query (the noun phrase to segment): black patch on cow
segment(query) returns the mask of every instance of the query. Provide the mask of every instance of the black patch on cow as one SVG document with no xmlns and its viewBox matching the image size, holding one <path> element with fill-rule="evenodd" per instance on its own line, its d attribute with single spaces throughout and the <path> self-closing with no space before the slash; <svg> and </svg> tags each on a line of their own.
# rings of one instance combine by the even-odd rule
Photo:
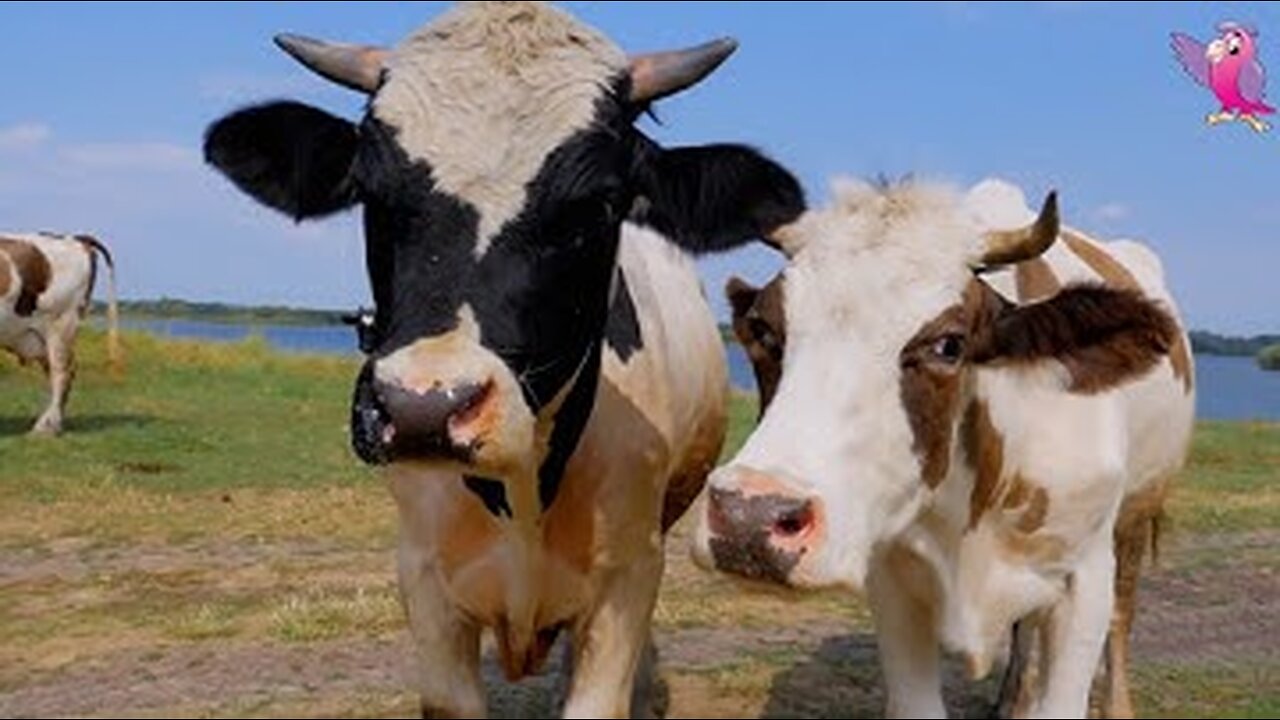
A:
<svg viewBox="0 0 1280 720">
<path fill-rule="evenodd" d="M 642 136 L 641 197 L 632 209 L 631 220 L 650 226 L 685 249 L 697 253 L 721 251 L 736 247 L 751 239 L 763 237 L 774 229 L 794 221 L 805 209 L 804 193 L 798 181 L 790 172 L 752 148 L 743 145 L 723 144 L 664 149 Z"/>
<path fill-rule="evenodd" d="M 539 469 L 539 494 L 543 511 L 550 508 L 558 492 L 567 463 L 575 450 L 593 408 L 598 382 L 601 359 L 600 347 L 597 343 L 591 349 L 573 387 L 556 413 L 547 455 Z"/>
<path fill-rule="evenodd" d="M 606 341 L 622 361 L 626 363 L 634 352 L 643 348 L 643 340 L 634 301 L 627 284 L 625 273 L 619 268 L 618 273 L 618 287 L 610 309 L 605 331 Z"/>
<path fill-rule="evenodd" d="M 204 159 L 219 170 L 250 196 L 299 220 L 326 215 L 350 207 L 357 199 L 348 177 L 358 142 L 355 126 L 350 122 L 301 103 L 280 101 L 243 109 L 216 122 L 205 132 Z"/>
<path fill-rule="evenodd" d="M 352 401 L 350 418 L 351 446 L 356 455 L 367 464 L 380 465 L 390 461 L 391 447 L 383 441 L 385 429 L 389 423 L 389 418 L 377 396 L 373 380 L 373 363 L 366 362 L 361 368 L 355 383 Z"/>
<path fill-rule="evenodd" d="M 464 483 L 467 489 L 481 499 L 489 513 L 495 517 L 502 517 L 511 518 L 513 514 L 505 493 L 505 485 L 500 481 L 468 475 L 464 477 Z"/>
</svg>

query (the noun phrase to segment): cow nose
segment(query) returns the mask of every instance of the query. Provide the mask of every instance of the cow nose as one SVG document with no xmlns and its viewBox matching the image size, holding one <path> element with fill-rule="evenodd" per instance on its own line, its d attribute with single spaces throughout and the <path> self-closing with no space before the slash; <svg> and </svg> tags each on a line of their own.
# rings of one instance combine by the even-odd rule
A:
<svg viewBox="0 0 1280 720">
<path fill-rule="evenodd" d="M 483 441 L 483 437 L 471 427 L 485 412 L 495 393 L 493 380 L 447 386 L 436 384 L 422 392 L 398 384 L 376 380 L 374 384 L 375 393 L 387 420 L 381 430 L 381 443 L 394 458 L 451 459 L 468 462 Z"/>
<path fill-rule="evenodd" d="M 821 512 L 813 499 L 801 496 L 767 475 L 752 471 L 739 471 L 733 481 L 709 486 L 706 513 L 709 547 L 715 568 L 749 578 L 788 584 L 793 570 L 803 557 L 814 550 L 820 538 Z"/>
</svg>

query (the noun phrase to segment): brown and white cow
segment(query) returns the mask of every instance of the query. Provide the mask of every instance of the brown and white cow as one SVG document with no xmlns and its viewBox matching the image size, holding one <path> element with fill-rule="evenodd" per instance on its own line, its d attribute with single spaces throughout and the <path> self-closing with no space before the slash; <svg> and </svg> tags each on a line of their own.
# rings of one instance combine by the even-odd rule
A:
<svg viewBox="0 0 1280 720">
<path fill-rule="evenodd" d="M 1148 283 L 1160 284 L 1160 262 L 1145 246 L 1129 241 L 1102 243 L 1064 227 L 1056 244 L 1039 257 L 985 273 L 982 279 L 1008 299 L 1023 304 L 1046 300 L 1060 291 L 1067 282 L 1094 281 L 1116 288 L 1142 287 L 1134 272 L 1145 274 Z M 1128 652 L 1139 576 L 1148 543 L 1155 547 L 1167 484 L 1163 483 L 1127 496 L 1121 506 L 1114 532 L 1116 564 L 1116 604 L 1108 636 L 1103 715 L 1114 719 L 1134 716 L 1128 680 Z M 732 311 L 732 330 L 751 362 L 756 383 L 759 411 L 762 416 L 771 402 L 781 376 L 786 333 L 783 299 L 785 274 L 781 272 L 760 288 L 732 276 L 724 289 Z M 1026 676 L 1033 673 L 1030 630 L 1015 623 L 1009 661 L 997 704 L 997 717 L 1010 717 L 1019 702 L 1028 702 L 1031 687 Z M 1193 390 L 1192 359 L 1183 334 L 1179 334 L 1170 353 L 1176 379 L 1182 382 L 1185 393 Z M 1020 194 L 1004 200 L 992 198 L 984 204 L 993 207 L 1019 208 Z M 1010 189 L 996 182 L 984 188 L 989 192 L 1009 194 Z M 993 222 L 1018 222 L 1017 218 L 997 219 Z"/>
<path fill-rule="evenodd" d="M 1111 712 L 1129 713 L 1123 666 L 1140 554 L 1170 478 L 1183 463 L 1192 425 L 1194 396 L 1186 341 L 1154 255 L 1136 243 L 1098 244 L 1069 229 L 1059 244 L 1056 201 L 1051 197 L 1035 224 L 1010 232 L 1026 210 L 1020 194 L 1005 184 L 988 182 L 963 195 L 931 185 L 843 185 L 832 208 L 810 213 L 778 234 L 793 257 L 785 273 L 786 352 L 779 392 L 737 458 L 713 475 L 694 550 L 702 562 L 728 571 L 800 586 L 839 584 L 867 590 L 873 606 L 893 717 L 944 717 L 938 671 L 938 643 L 966 654 L 972 674 L 982 676 L 1005 649 L 1009 628 L 1020 619 L 1039 635 L 1042 664 L 1035 695 L 1019 716 L 1084 717 L 1089 685 L 1110 625 L 1114 623 Z M 1017 263 L 1020 267 L 992 284 L 1040 301 L 1016 306 L 974 274 Z"/>
<path fill-rule="evenodd" d="M 556 9 L 533 3 L 467 3 L 436 18 L 391 50 L 325 43 L 287 35 L 278 39 L 283 48 L 324 76 L 371 96 L 359 125 L 298 103 L 280 102 L 241 110 L 213 124 L 206 138 L 205 157 L 249 195 L 300 220 L 363 205 L 368 270 L 377 311 L 361 333 L 370 356 L 356 382 L 351 423 L 354 450 L 368 463 L 385 465 L 400 513 L 399 581 L 419 659 L 419 687 L 426 715 L 483 716 L 486 702 L 479 672 L 479 633 L 494 630 L 502 665 L 511 679 L 536 671 L 562 629 L 571 635 L 574 672 L 564 713 L 570 717 L 624 717 L 662 575 L 664 532 L 693 501 L 717 457 L 724 437 L 727 369 L 720 337 L 686 251 L 708 251 L 748 241 L 795 219 L 804 208 L 799 185 L 787 171 L 747 147 L 662 148 L 632 124 L 653 101 L 688 87 L 709 73 L 735 48 L 731 40 L 630 59 L 602 34 Z"/>
<path fill-rule="evenodd" d="M 62 431 L 66 403 L 76 371 L 74 346 L 79 325 L 90 305 L 96 277 L 96 252 L 101 254 L 108 268 L 108 353 L 113 368 L 119 369 L 120 360 L 114 262 L 108 249 L 91 235 L 0 233 L 0 346 L 10 351 L 24 363 L 37 362 L 47 374 L 51 388 L 50 402 L 31 430 L 36 434 L 58 434 Z"/>
</svg>

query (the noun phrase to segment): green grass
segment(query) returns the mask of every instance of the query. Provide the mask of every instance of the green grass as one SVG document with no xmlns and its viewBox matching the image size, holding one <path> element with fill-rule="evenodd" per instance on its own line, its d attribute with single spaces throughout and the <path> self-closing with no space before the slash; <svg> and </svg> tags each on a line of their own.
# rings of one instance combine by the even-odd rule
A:
<svg viewBox="0 0 1280 720">
<path fill-rule="evenodd" d="M 1173 488 L 1170 499 L 1170 512 L 1177 526 L 1189 531 L 1236 532 L 1280 528 L 1280 423 L 1203 421 L 1197 426 L 1187 470 Z"/>
<path fill-rule="evenodd" d="M 161 341 L 144 334 L 126 334 L 127 370 L 119 382 L 104 373 L 101 336 L 86 331 L 81 342 L 81 372 L 73 388 L 64 438 L 41 441 L 22 436 L 47 401 L 47 389 L 35 369 L 22 369 L 6 358 L 0 361 L 0 396 L 6 399 L 0 418 L 0 449 L 6 480 L 1 491 L 13 499 L 55 500 L 77 488 L 108 482 L 116 487 L 179 493 L 219 488 L 299 488 L 366 481 L 370 476 L 347 451 L 345 426 L 355 362 L 341 359 L 285 357 L 270 350 L 261 338 L 231 345 Z"/>
</svg>

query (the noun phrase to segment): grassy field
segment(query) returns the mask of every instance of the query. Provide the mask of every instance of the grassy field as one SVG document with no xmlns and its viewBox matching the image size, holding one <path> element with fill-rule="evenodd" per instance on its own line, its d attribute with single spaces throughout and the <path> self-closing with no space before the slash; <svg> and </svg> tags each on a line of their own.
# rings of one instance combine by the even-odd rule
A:
<svg viewBox="0 0 1280 720">
<path fill-rule="evenodd" d="M 255 342 L 211 346 L 128 335 L 129 366 L 123 381 L 108 378 L 99 337 L 88 335 L 65 437 L 53 441 L 24 436 L 46 397 L 37 373 L 0 360 L 0 716 L 412 716 L 417 702 L 408 690 L 411 658 L 393 581 L 394 512 L 384 487 L 347 450 L 346 423 L 354 363 L 349 360 L 282 356 Z M 1204 423 L 1198 430 L 1191 467 L 1174 492 L 1161 566 L 1145 576 L 1136 647 L 1139 706 L 1143 714 L 1179 717 L 1275 717 L 1280 708 L 1280 424 Z M 865 717 L 881 713 L 881 685 L 865 607 L 849 596 L 830 594 L 795 599 L 780 593 L 743 592 L 729 581 L 697 571 L 686 558 L 685 527 L 677 527 L 656 619 L 661 675 L 657 688 L 672 717 Z M 494 683 L 495 715 L 548 711 L 552 681 L 541 677 L 512 687 Z M 993 682 L 965 686 L 950 663 L 950 699 L 956 714 L 978 715 L 991 697 Z M 733 442 L 740 442 L 755 419 L 751 401 L 739 397 L 734 406 Z"/>
</svg>

